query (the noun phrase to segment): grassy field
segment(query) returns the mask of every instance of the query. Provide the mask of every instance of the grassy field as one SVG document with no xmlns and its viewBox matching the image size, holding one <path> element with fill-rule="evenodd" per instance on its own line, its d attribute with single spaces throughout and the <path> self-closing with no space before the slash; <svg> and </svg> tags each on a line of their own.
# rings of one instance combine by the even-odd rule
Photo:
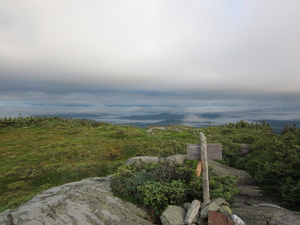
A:
<svg viewBox="0 0 300 225">
<path fill-rule="evenodd" d="M 186 154 L 186 144 L 199 142 L 199 131 L 204 132 L 207 136 L 208 142 L 218 142 L 223 144 L 224 163 L 230 164 L 230 161 L 237 160 L 240 156 L 238 143 L 250 143 L 259 135 L 265 135 L 265 130 L 248 128 L 239 129 L 228 126 L 197 128 L 178 126 L 169 126 L 166 130 L 153 129 L 149 132 L 148 128 L 140 128 L 132 126 L 118 125 L 88 121 L 56 118 L 44 118 L 37 121 L 33 118 L 1 120 L 0 124 L 0 211 L 15 207 L 25 202 L 38 193 L 55 186 L 93 176 L 104 176 L 112 173 L 129 158 L 140 155 L 167 156 L 177 154 Z"/>
</svg>

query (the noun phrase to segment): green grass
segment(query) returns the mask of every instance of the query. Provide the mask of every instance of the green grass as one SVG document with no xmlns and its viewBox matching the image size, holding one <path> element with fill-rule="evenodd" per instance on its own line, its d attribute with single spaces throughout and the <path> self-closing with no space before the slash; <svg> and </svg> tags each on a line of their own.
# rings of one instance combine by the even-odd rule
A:
<svg viewBox="0 0 300 225">
<path fill-rule="evenodd" d="M 230 164 L 230 160 L 226 160 L 227 156 L 239 157 L 235 149 L 236 143 L 249 143 L 258 136 L 266 134 L 260 129 L 255 130 L 251 128 L 236 129 L 225 126 L 216 127 L 196 128 L 181 126 L 170 126 L 173 130 L 161 130 L 155 129 L 151 132 L 147 132 L 147 128 L 140 128 L 132 126 L 118 125 L 88 121 L 62 119 L 57 117 L 53 118 L 31 118 L 5 119 L 0 121 L 0 211 L 16 207 L 25 202 L 38 193 L 55 186 L 93 176 L 104 176 L 112 173 L 129 158 L 140 155 L 161 156 L 167 156 L 177 154 L 186 154 L 186 144 L 193 143 L 199 143 L 199 131 L 205 132 L 208 142 L 222 142 L 226 164 Z"/>
</svg>

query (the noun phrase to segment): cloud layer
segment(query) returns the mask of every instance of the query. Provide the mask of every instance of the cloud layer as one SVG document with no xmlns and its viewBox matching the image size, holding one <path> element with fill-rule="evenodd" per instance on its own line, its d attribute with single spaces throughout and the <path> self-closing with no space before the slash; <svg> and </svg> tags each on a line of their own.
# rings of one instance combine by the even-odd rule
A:
<svg viewBox="0 0 300 225">
<path fill-rule="evenodd" d="M 0 16 L 0 67 L 2 80 L 1 87 L 13 88 L 16 81 L 26 82 L 30 81 L 55 85 L 61 84 L 77 89 L 97 89 L 186 90 L 197 90 L 198 88 L 252 92 L 299 92 L 300 44 L 300 16 L 298 11 L 300 4 L 298 0 L 280 1 L 253 0 L 239 1 L 232 0 L 222 1 L 208 1 L 134 0 L 123 1 L 119 0 L 106 1 L 86 0 L 39 1 L 31 0 L 25 1 L 12 0 L 1 3 Z"/>
</svg>

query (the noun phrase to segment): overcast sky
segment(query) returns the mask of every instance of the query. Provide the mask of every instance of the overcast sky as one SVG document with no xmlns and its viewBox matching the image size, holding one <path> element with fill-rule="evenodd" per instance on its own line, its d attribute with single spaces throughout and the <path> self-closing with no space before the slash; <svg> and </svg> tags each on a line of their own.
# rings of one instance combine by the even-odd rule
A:
<svg viewBox="0 0 300 225">
<path fill-rule="evenodd" d="M 299 106 L 300 100 L 300 0 L 116 0 L 115 0 L 0 0 L 0 117 L 17 115 L 21 113 L 28 115 L 41 112 L 84 111 L 115 113 L 171 112 L 198 113 L 206 111 L 229 111 L 259 109 L 285 111 L 291 117 L 300 119 Z"/>
</svg>

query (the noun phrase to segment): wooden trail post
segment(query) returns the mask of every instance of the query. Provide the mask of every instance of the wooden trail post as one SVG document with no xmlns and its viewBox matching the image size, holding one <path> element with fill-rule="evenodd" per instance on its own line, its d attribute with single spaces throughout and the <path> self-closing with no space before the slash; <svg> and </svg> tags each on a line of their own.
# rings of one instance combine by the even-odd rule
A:
<svg viewBox="0 0 300 225">
<path fill-rule="evenodd" d="M 200 131 L 200 144 L 188 144 L 187 147 L 187 151 L 188 159 L 190 159 L 195 160 L 193 159 L 199 160 L 196 172 L 196 175 L 199 177 L 202 171 L 202 180 L 203 198 L 203 202 L 205 203 L 209 203 L 210 201 L 209 187 L 208 166 L 208 159 L 222 159 L 222 145 L 217 143 L 211 144 L 207 144 L 206 138 L 204 134 Z"/>
<path fill-rule="evenodd" d="M 210 203 L 209 184 L 208 168 L 207 149 L 206 137 L 205 136 L 201 131 L 200 133 L 200 149 L 201 153 L 202 171 L 203 171 L 202 176 L 202 182 L 203 196 L 203 200 L 204 204 L 209 203 Z"/>
</svg>

